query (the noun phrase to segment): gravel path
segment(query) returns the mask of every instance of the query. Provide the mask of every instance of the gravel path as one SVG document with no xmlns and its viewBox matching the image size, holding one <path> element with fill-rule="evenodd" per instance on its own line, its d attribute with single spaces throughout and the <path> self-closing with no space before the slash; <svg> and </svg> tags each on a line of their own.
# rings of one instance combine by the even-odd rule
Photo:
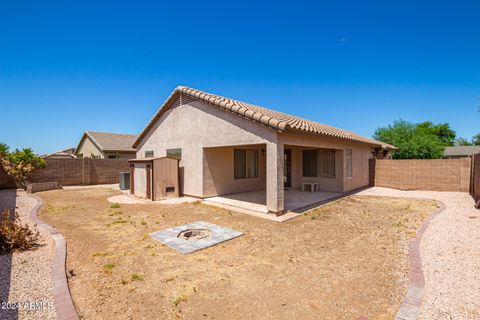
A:
<svg viewBox="0 0 480 320">
<path fill-rule="evenodd" d="M 362 191 L 357 195 L 371 195 L 401 197 L 428 198 L 443 202 L 446 207 L 444 211 L 440 213 L 432 220 L 421 241 L 420 251 L 425 279 L 425 293 L 419 319 L 480 319 L 480 210 L 474 209 L 474 201 L 468 193 L 450 192 L 418 191 L 403 191 L 385 188 L 376 187 Z"/>
<path fill-rule="evenodd" d="M 53 303 L 51 273 L 55 247 L 55 243 L 51 236 L 42 229 L 39 229 L 41 237 L 40 240 L 41 246 L 35 250 L 23 252 L 16 252 L 12 254 L 0 254 L 0 304 L 0 319 L 56 319 L 56 315 Z M 34 224 L 30 219 L 30 212 L 37 202 L 35 199 L 29 197 L 24 191 L 6 190 L 0 190 L 0 210 L 17 207 L 17 212 L 23 223 L 26 223 L 36 228 Z M 3 308 L 7 306 L 2 302 L 17 303 L 21 303 L 20 307 L 16 310 L 7 310 Z M 37 303 L 37 305 L 26 305 L 27 302 Z"/>
</svg>

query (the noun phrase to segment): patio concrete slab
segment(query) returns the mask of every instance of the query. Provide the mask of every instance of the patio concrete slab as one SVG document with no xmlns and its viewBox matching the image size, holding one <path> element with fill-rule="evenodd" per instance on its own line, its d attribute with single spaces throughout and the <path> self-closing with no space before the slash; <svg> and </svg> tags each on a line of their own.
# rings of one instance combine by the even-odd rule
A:
<svg viewBox="0 0 480 320">
<path fill-rule="evenodd" d="M 177 250 L 183 254 L 187 254 L 193 252 L 230 240 L 243 235 L 243 233 L 235 230 L 202 221 L 197 221 L 195 222 L 158 231 L 151 233 L 150 236 L 171 248 Z M 179 233 L 188 229 L 206 229 L 211 231 L 211 235 L 206 238 L 194 240 L 186 240 L 178 237 Z"/>
<path fill-rule="evenodd" d="M 303 213 L 305 208 L 311 207 L 313 205 L 329 200 L 337 198 L 342 195 L 342 193 L 328 192 L 324 191 L 314 192 L 304 192 L 297 190 L 291 189 L 293 190 L 285 190 L 285 210 L 294 212 L 299 213 Z"/>
<path fill-rule="evenodd" d="M 278 216 L 272 213 L 262 212 L 247 209 L 236 206 L 229 205 L 207 200 L 202 200 L 202 204 L 210 205 L 228 210 L 250 215 L 252 216 L 277 222 L 283 222 L 299 216 L 300 214 L 293 212 L 288 212 L 282 215 Z"/>
<path fill-rule="evenodd" d="M 162 200 L 154 201 L 142 199 L 137 198 L 125 193 L 125 194 L 113 196 L 106 199 L 111 203 L 128 204 L 160 204 L 167 205 L 187 203 L 196 202 L 200 200 L 192 197 L 184 197 L 174 198 Z"/>
<path fill-rule="evenodd" d="M 288 220 L 297 216 L 309 209 L 315 207 L 316 204 L 322 204 L 326 201 L 335 199 L 342 195 L 341 193 L 327 192 L 323 191 L 317 192 L 303 192 L 299 190 L 291 189 L 285 191 L 285 209 L 286 213 L 280 216 L 273 214 L 269 214 L 266 205 L 266 194 L 265 190 L 260 190 L 206 198 L 202 203 L 219 207 L 267 219 L 278 222 L 282 222 Z"/>
</svg>

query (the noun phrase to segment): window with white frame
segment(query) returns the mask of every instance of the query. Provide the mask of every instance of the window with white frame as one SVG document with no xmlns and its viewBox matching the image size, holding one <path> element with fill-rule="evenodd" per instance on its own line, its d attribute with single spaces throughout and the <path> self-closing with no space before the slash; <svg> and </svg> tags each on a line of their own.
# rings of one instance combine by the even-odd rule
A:
<svg viewBox="0 0 480 320">
<path fill-rule="evenodd" d="M 352 177 L 352 167 L 353 163 L 352 162 L 352 158 L 353 154 L 352 149 L 346 149 L 345 152 L 346 173 L 346 175 L 347 179 L 348 178 Z"/>
<path fill-rule="evenodd" d="M 176 159 L 181 160 L 182 158 L 182 149 L 180 148 L 176 148 L 174 149 L 167 149 L 167 157 L 175 158 Z"/>
<path fill-rule="evenodd" d="M 331 149 L 321 149 L 319 150 L 318 151 L 318 177 L 327 178 L 335 178 L 335 150 Z"/>
<path fill-rule="evenodd" d="M 303 177 L 335 178 L 335 149 L 306 149 L 302 151 Z"/>
<path fill-rule="evenodd" d="M 155 157 L 154 156 L 154 151 L 152 150 L 146 150 L 145 153 L 145 158 Z"/>
<path fill-rule="evenodd" d="M 318 154 L 316 149 L 309 149 L 307 150 L 303 150 L 302 152 L 303 162 L 302 160 L 303 168 L 303 177 L 317 177 L 317 171 L 318 163 L 317 165 Z"/>
<path fill-rule="evenodd" d="M 258 177 L 258 149 L 234 149 L 234 179 L 241 179 L 254 178 Z"/>
</svg>

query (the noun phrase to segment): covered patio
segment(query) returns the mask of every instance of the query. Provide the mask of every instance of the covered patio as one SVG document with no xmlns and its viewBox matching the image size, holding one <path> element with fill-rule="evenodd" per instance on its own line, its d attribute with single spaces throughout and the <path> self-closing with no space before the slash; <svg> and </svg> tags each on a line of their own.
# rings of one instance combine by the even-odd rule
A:
<svg viewBox="0 0 480 320">
<path fill-rule="evenodd" d="M 282 221 L 295 216 L 310 208 L 336 198 L 342 195 L 344 174 L 343 167 L 343 149 L 325 148 L 297 145 L 286 145 L 280 142 L 273 143 L 268 142 L 264 144 L 215 147 L 204 148 L 203 167 L 203 195 L 204 203 L 247 213 L 251 213 L 272 216 L 287 214 Z M 313 187 L 315 192 L 309 192 Z"/>
</svg>

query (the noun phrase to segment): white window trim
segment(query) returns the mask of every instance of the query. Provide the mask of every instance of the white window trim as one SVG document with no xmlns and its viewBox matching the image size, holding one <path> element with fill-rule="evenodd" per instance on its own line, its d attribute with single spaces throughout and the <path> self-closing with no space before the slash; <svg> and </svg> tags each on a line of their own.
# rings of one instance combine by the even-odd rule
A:
<svg viewBox="0 0 480 320">
<path fill-rule="evenodd" d="M 345 158 L 345 179 L 352 179 L 353 177 L 353 149 L 345 149 L 345 154 L 344 152 Z M 351 168 L 351 175 L 349 176 L 347 176 L 347 151 L 350 150 L 350 154 Z"/>
</svg>

